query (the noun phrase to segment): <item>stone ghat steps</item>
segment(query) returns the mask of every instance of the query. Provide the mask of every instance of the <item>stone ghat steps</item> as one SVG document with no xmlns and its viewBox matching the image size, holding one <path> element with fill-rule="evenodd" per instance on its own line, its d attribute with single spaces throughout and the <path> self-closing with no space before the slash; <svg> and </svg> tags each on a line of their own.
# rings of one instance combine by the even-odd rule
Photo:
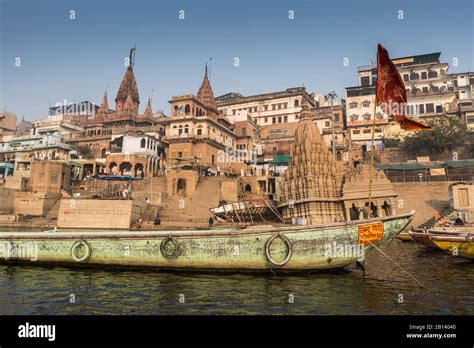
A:
<svg viewBox="0 0 474 348">
<path fill-rule="evenodd" d="M 396 213 L 406 213 L 413 209 L 416 211 L 412 224 L 414 227 L 427 223 L 429 224 L 431 219 L 438 213 L 441 214 L 449 204 L 448 188 L 451 182 L 427 183 L 413 182 L 415 183 L 393 183 L 394 188 L 398 195 L 395 208 Z"/>
<path fill-rule="evenodd" d="M 176 196 L 168 197 L 160 210 L 160 218 L 163 224 L 176 226 L 180 226 L 184 224 L 191 224 L 197 226 L 207 225 L 209 219 L 212 215 L 209 209 L 219 206 L 220 192 L 220 187 L 221 183 L 226 178 L 218 177 L 207 177 L 201 178 L 192 196 L 188 197 Z"/>
</svg>

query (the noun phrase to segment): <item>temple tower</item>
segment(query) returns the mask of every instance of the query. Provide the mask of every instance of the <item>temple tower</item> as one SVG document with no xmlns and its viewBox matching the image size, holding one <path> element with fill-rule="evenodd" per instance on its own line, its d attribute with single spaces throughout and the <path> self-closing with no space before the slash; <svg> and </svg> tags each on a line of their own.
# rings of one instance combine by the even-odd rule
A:
<svg viewBox="0 0 474 348">
<path fill-rule="evenodd" d="M 135 47 L 130 50 L 129 64 L 121 83 L 119 88 L 115 99 L 116 107 L 116 112 L 127 111 L 138 114 L 139 103 L 139 94 L 137 85 L 133 70 L 134 62 Z"/>
<path fill-rule="evenodd" d="M 293 218 L 302 218 L 301 224 L 314 224 L 329 223 L 344 220 L 344 208 L 341 200 L 344 171 L 334 160 L 332 155 L 328 148 L 312 118 L 308 108 L 307 101 L 303 98 L 302 111 L 298 127 L 295 133 L 295 140 L 291 150 L 291 161 L 281 186 L 282 193 L 281 198 L 283 217 L 288 222 L 292 222 Z"/>
</svg>

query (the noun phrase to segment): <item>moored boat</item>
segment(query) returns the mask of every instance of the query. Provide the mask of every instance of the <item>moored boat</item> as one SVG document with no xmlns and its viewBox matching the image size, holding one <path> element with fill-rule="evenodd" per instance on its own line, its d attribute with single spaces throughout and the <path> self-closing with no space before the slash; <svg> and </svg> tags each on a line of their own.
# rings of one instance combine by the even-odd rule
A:
<svg viewBox="0 0 474 348">
<path fill-rule="evenodd" d="M 432 229 L 428 230 L 414 229 L 411 231 L 406 232 L 412 237 L 414 241 L 423 245 L 430 248 L 439 249 L 435 244 L 432 239 L 433 236 L 458 236 L 463 237 L 469 234 L 464 230 L 448 230 L 444 229 L 442 230 Z"/>
<path fill-rule="evenodd" d="M 404 242 L 414 241 L 412 237 L 408 232 L 409 231 L 401 231 L 397 236 L 396 238 Z"/>
<path fill-rule="evenodd" d="M 474 242 L 473 237 L 469 234 L 464 235 L 454 236 L 432 236 L 431 239 L 436 246 L 437 247 L 452 256 L 460 257 L 465 259 L 474 260 Z"/>
<path fill-rule="evenodd" d="M 0 232 L 0 245 L 3 249 L 3 256 L 0 262 L 28 262 L 32 264 L 91 265 L 103 265 L 129 267 L 150 267 L 158 269 L 252 271 L 286 272 L 319 270 L 341 268 L 350 265 L 372 250 L 389 242 L 411 222 L 414 212 L 386 217 L 326 224 L 301 226 L 287 225 L 278 227 L 270 226 L 258 226 L 241 229 L 154 231 L 124 231 L 120 232 L 76 231 L 16 232 Z"/>
</svg>

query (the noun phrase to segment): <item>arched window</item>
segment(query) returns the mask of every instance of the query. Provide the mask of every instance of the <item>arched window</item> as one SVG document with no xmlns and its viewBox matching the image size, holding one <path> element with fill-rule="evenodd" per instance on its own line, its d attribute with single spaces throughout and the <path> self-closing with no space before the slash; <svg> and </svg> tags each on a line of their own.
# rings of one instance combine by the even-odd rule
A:
<svg viewBox="0 0 474 348">
<path fill-rule="evenodd" d="M 188 115 L 190 114 L 190 106 L 191 105 L 187 104 L 185 106 L 185 114 Z"/>
<path fill-rule="evenodd" d="M 186 124 L 184 127 L 184 132 L 185 134 L 189 134 L 189 126 Z"/>
<path fill-rule="evenodd" d="M 428 78 L 437 78 L 438 76 L 438 75 L 437 71 L 431 70 L 429 71 L 428 72 Z"/>
<path fill-rule="evenodd" d="M 145 148 L 146 144 L 146 142 L 145 138 L 142 138 L 140 143 L 140 147 L 143 148 Z"/>
</svg>

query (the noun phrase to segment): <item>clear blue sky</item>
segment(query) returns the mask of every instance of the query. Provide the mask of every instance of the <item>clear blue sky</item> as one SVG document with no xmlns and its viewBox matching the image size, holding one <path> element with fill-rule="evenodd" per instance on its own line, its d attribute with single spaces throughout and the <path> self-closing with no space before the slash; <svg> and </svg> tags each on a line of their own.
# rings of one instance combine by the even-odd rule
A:
<svg viewBox="0 0 474 348">
<path fill-rule="evenodd" d="M 442 51 L 441 59 L 451 64 L 454 56 L 458 58 L 459 66 L 450 68 L 450 72 L 474 71 L 474 12 L 472 0 L 361 0 L 357 1 L 245 0 L 190 0 L 186 1 L 106 0 L 0 0 L 0 75 L 0 107 L 31 120 L 47 116 L 48 107 L 66 99 L 70 102 L 88 100 L 99 104 L 107 85 L 109 92 L 109 104 L 113 109 L 115 94 L 125 70 L 124 61 L 130 47 L 137 45 L 135 68 L 141 102 L 141 113 L 153 89 L 153 108 L 169 112 L 168 100 L 174 95 L 196 93 L 202 79 L 205 62 L 212 56 L 212 86 L 216 96 L 233 91 L 248 95 L 282 90 L 291 87 L 304 85 L 310 92 L 326 93 L 332 90 L 343 96 L 345 87 L 356 85 L 357 66 L 369 64 L 375 57 L 378 41 L 386 46 L 392 58 L 409 55 Z M 76 20 L 69 20 L 70 9 L 76 11 Z M 288 20 L 288 10 L 294 10 L 295 19 Z M 185 20 L 178 19 L 180 9 L 185 11 Z M 403 20 L 397 19 L 399 9 L 405 12 Z M 21 67 L 15 67 L 15 57 L 21 58 Z M 240 58 L 240 67 L 234 67 L 234 57 Z M 343 67 L 343 57 L 349 58 L 349 67 Z"/>
</svg>

